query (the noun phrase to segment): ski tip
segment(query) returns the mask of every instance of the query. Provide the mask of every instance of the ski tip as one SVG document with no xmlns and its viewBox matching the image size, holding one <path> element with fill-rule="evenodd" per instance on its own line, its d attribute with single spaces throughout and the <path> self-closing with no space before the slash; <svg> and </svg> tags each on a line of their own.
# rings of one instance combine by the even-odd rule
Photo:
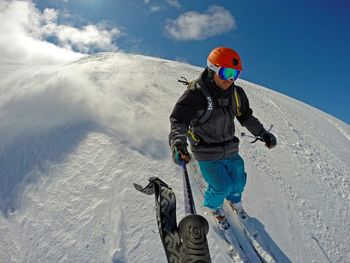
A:
<svg viewBox="0 0 350 263">
<path fill-rule="evenodd" d="M 133 184 L 136 190 L 140 191 L 144 188 L 140 185 L 135 183 Z"/>
</svg>

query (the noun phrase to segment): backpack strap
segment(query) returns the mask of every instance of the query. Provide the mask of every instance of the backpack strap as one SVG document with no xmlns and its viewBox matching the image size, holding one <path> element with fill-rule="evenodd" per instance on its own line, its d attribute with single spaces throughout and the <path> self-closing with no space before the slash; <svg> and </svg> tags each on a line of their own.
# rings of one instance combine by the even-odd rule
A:
<svg viewBox="0 0 350 263">
<path fill-rule="evenodd" d="M 207 87 L 205 85 L 201 86 L 198 84 L 197 80 L 188 81 L 185 77 L 180 77 L 182 78 L 177 81 L 185 85 L 186 85 L 188 89 L 194 89 L 198 87 L 201 91 L 202 93 L 205 97 L 207 101 L 207 108 L 206 108 L 204 113 L 199 119 L 196 123 L 201 125 L 205 123 L 211 116 L 213 109 L 214 106 L 212 98 L 209 92 Z M 236 110 L 237 111 L 234 111 L 235 116 L 240 116 L 242 115 L 241 110 L 241 102 L 237 90 L 236 86 L 234 89 L 233 97 Z M 220 106 L 226 106 L 226 101 L 219 101 Z"/>
<path fill-rule="evenodd" d="M 199 87 L 201 88 L 200 89 L 205 98 L 206 98 L 207 102 L 207 106 L 203 115 L 199 118 L 198 123 L 200 124 L 204 124 L 211 116 L 213 111 L 214 105 L 213 100 L 209 92 L 208 88 L 204 85 Z M 195 84 L 199 86 L 199 84 L 197 83 Z"/>
<path fill-rule="evenodd" d="M 200 90 L 206 99 L 207 101 L 207 106 L 204 113 L 200 117 L 195 123 L 200 125 L 203 124 L 211 117 L 213 110 L 214 107 L 213 100 L 210 94 L 208 89 L 205 85 L 201 86 L 199 85 L 198 80 L 195 80 L 189 81 L 184 77 L 181 76 L 178 82 L 182 83 L 183 85 L 187 85 L 187 89 L 193 90 L 197 89 L 201 89 Z"/>
<path fill-rule="evenodd" d="M 195 126 L 204 124 L 211 116 L 213 111 L 214 106 L 212 98 L 209 92 L 209 91 L 205 85 L 201 86 L 198 84 L 197 80 L 191 81 L 188 87 L 190 89 L 200 89 L 200 90 L 206 99 L 207 101 L 207 106 L 203 113 L 199 118 L 198 120 L 193 123 L 193 126 L 192 125 L 191 126 L 188 131 L 187 134 L 189 140 L 192 145 L 197 145 L 201 142 L 201 138 L 196 135 L 194 127 L 192 127 Z"/>
<path fill-rule="evenodd" d="M 234 100 L 236 105 L 236 109 L 235 116 L 241 116 L 242 114 L 240 110 L 241 109 L 240 104 L 241 106 L 240 101 L 240 99 L 236 88 L 235 86 L 234 93 Z"/>
<path fill-rule="evenodd" d="M 201 125 L 205 123 L 211 116 L 214 108 L 213 100 L 208 89 L 205 85 L 200 86 L 197 80 L 188 81 L 185 77 L 180 77 L 182 78 L 177 81 L 188 87 L 186 88 L 191 90 L 200 89 L 207 101 L 207 106 L 205 111 L 193 125 Z M 234 92 L 232 96 L 232 101 L 230 100 L 219 102 L 219 106 L 225 106 L 230 105 L 231 112 L 236 116 L 242 116 L 241 109 L 241 102 L 240 97 L 235 86 Z M 194 127 L 190 127 L 187 133 L 187 135 L 191 143 L 192 144 L 197 145 L 201 139 L 195 134 Z"/>
<path fill-rule="evenodd" d="M 204 84 L 203 86 L 199 85 L 198 80 L 196 80 L 188 81 L 185 77 L 181 77 L 178 81 L 179 82 L 188 87 L 187 88 L 187 89 L 192 90 L 199 89 L 203 95 L 206 99 L 207 103 L 207 105 L 202 115 L 196 121 L 191 124 L 187 132 L 187 136 L 189 140 L 192 145 L 198 145 L 201 140 L 195 133 L 194 126 L 201 125 L 205 123 L 211 116 L 213 111 L 214 103 L 213 105 L 213 100 L 207 87 Z"/>
</svg>

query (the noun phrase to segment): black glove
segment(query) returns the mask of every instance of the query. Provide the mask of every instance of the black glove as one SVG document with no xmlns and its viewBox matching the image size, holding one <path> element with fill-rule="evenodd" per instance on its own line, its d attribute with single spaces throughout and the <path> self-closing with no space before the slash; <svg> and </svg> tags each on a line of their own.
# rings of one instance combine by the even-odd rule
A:
<svg viewBox="0 0 350 263">
<path fill-rule="evenodd" d="M 179 165 L 181 165 L 183 161 L 186 163 L 187 163 L 190 161 L 191 157 L 187 149 L 187 146 L 184 144 L 177 144 L 172 147 L 172 157 L 175 163 Z"/>
<path fill-rule="evenodd" d="M 270 149 L 276 146 L 277 142 L 277 141 L 276 137 L 271 133 L 267 132 L 265 133 L 261 136 L 261 137 L 265 143 L 265 146 Z"/>
</svg>

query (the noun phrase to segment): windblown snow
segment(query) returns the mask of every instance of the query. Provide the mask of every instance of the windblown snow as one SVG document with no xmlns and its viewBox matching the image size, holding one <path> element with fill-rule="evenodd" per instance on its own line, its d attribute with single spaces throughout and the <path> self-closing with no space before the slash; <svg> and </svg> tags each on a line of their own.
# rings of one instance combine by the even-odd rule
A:
<svg viewBox="0 0 350 263">
<path fill-rule="evenodd" d="M 173 188 L 177 196 L 178 222 L 184 215 L 181 169 L 172 163 L 168 144 L 169 118 L 173 105 L 185 88 L 176 81 L 180 76 L 195 79 L 203 69 L 181 63 L 143 56 L 118 53 L 103 53 L 85 57 L 67 64 L 46 66 L 18 65 L 1 59 L 0 87 L 0 262 L 167 262 L 159 236 L 155 217 L 154 198 L 135 191 L 133 182 L 146 185 L 150 176 L 157 176 Z M 276 92 L 240 79 L 238 83 L 246 91 L 255 114 L 267 128 L 272 124 L 279 143 L 275 149 L 269 150 L 261 143 L 251 144 L 249 139 L 241 138 L 241 154 L 245 161 L 248 177 L 244 198 L 245 208 L 257 226 L 264 231 L 278 262 L 350 262 L 350 126 L 323 112 Z M 209 244 L 213 262 L 229 262 L 217 237 L 209 232 Z M 238 133 L 247 131 L 237 123 Z M 196 194 L 195 199 L 202 199 Z"/>
</svg>

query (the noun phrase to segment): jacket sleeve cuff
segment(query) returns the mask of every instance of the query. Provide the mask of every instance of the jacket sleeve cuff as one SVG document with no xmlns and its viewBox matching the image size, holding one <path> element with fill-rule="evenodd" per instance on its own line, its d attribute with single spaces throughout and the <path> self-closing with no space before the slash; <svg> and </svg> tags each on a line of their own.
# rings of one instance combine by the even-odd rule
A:
<svg viewBox="0 0 350 263">
<path fill-rule="evenodd" d="M 262 138 L 266 133 L 270 133 L 266 130 L 264 128 L 263 130 L 260 134 L 259 136 Z"/>
<path fill-rule="evenodd" d="M 173 147 L 177 145 L 183 145 L 187 146 L 187 140 L 185 141 L 181 140 L 183 139 L 178 138 L 173 140 L 172 139 L 171 146 L 172 147 Z"/>
</svg>

